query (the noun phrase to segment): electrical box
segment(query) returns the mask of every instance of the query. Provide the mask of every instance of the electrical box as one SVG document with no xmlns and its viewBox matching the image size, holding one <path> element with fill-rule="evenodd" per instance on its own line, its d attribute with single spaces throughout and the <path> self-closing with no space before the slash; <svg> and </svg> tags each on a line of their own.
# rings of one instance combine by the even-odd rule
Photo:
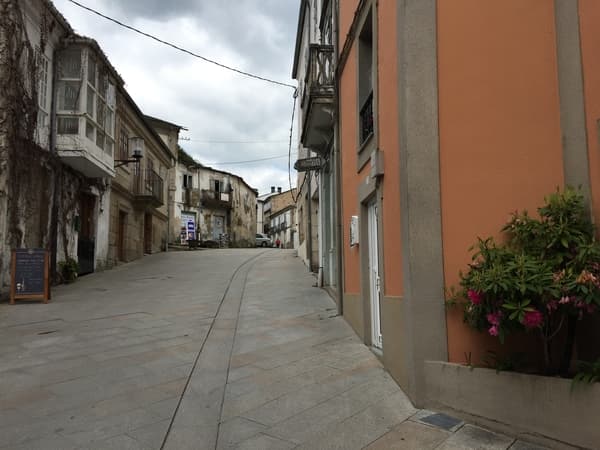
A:
<svg viewBox="0 0 600 450">
<path fill-rule="evenodd" d="M 359 244 L 359 217 L 357 216 L 351 216 L 350 225 L 350 245 L 351 247 L 355 246 Z"/>
</svg>

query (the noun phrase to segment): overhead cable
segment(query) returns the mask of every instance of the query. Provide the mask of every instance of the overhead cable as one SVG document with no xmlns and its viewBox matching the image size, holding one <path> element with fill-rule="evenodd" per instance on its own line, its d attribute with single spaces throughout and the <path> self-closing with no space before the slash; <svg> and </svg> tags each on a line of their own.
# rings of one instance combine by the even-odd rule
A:
<svg viewBox="0 0 600 450">
<path fill-rule="evenodd" d="M 96 10 L 82 4 L 75 0 L 66 0 L 77 6 L 125 28 L 182 52 L 210 63 L 227 70 L 232 71 L 245 76 L 273 84 L 288 87 L 295 90 L 297 88 L 290 84 L 274 80 L 244 71 L 218 62 L 171 43 L 141 30 L 104 14 Z"/>
</svg>

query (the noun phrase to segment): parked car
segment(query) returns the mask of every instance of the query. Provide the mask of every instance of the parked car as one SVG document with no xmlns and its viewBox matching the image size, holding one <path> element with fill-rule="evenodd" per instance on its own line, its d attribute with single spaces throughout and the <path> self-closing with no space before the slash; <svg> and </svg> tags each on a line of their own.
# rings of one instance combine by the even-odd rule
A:
<svg viewBox="0 0 600 450">
<path fill-rule="evenodd" d="M 273 245 L 271 238 L 265 234 L 260 233 L 256 233 L 256 246 L 259 247 L 272 247 Z"/>
</svg>

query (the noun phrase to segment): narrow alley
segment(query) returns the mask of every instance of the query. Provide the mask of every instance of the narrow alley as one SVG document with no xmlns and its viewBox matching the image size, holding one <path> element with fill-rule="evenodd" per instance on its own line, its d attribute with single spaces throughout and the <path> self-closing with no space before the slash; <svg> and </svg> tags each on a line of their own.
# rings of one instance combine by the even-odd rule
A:
<svg viewBox="0 0 600 450">
<path fill-rule="evenodd" d="M 216 250 L 162 253 L 55 288 L 51 303 L 20 302 L 16 305 L 0 304 L 0 380 L 0 448 L 13 450 L 58 449 L 311 449 L 466 448 L 512 449 L 536 448 L 444 416 L 417 410 L 342 318 L 336 315 L 334 304 L 305 269 L 293 250 Z"/>
</svg>

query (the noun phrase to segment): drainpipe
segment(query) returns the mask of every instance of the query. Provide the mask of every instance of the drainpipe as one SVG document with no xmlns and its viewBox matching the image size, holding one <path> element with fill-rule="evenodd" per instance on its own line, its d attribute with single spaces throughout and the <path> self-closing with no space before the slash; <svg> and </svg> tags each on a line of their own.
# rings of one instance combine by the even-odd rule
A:
<svg viewBox="0 0 600 450">
<path fill-rule="evenodd" d="M 323 288 L 323 277 L 324 279 L 323 269 L 325 265 L 324 260 L 325 256 L 324 245 L 324 235 L 323 231 L 324 227 L 323 220 L 323 205 L 324 200 L 323 193 L 324 172 L 321 168 L 318 185 L 317 184 L 319 199 L 318 220 L 318 252 L 319 250 L 318 259 L 319 263 L 318 272 L 318 286 Z"/>
<path fill-rule="evenodd" d="M 169 169 L 167 169 L 167 177 L 166 181 L 167 187 L 167 195 L 166 199 L 167 203 L 167 222 L 166 233 L 165 252 L 169 252 L 170 222 L 171 203 L 170 199 L 171 197 L 170 182 L 170 176 Z M 172 165 L 172 160 L 169 156 L 170 161 L 169 161 Z"/>
<path fill-rule="evenodd" d="M 58 238 L 59 191 L 62 179 L 61 171 L 59 169 L 61 163 L 58 159 L 56 147 L 56 98 L 57 92 L 56 88 L 58 73 L 58 52 L 55 48 L 53 51 L 52 74 L 51 103 L 49 122 L 50 129 L 49 144 L 49 152 L 55 156 L 57 164 L 54 174 L 54 182 L 50 229 L 50 275 L 53 282 L 56 282 L 57 264 Z"/>
<path fill-rule="evenodd" d="M 312 197 L 311 193 L 312 175 L 312 171 L 309 170 L 306 176 L 308 177 L 307 184 L 308 197 L 307 211 L 308 215 L 307 224 L 307 243 L 306 247 L 308 260 L 309 271 L 312 272 L 313 271 L 312 266 Z"/>
<path fill-rule="evenodd" d="M 343 316 L 344 269 L 343 271 L 343 254 L 342 249 L 343 241 L 341 238 L 343 230 L 343 221 L 341 201 L 342 195 L 340 147 L 340 140 L 339 121 L 340 117 L 339 90 L 337 68 L 339 29 L 339 19 L 338 15 L 339 5 L 339 0 L 331 0 L 334 2 L 332 6 L 333 24 L 334 65 L 336 73 L 334 77 L 335 121 L 334 119 L 334 145 L 333 149 L 335 188 L 336 222 L 335 244 L 337 261 L 337 299 L 338 313 Z"/>
</svg>

